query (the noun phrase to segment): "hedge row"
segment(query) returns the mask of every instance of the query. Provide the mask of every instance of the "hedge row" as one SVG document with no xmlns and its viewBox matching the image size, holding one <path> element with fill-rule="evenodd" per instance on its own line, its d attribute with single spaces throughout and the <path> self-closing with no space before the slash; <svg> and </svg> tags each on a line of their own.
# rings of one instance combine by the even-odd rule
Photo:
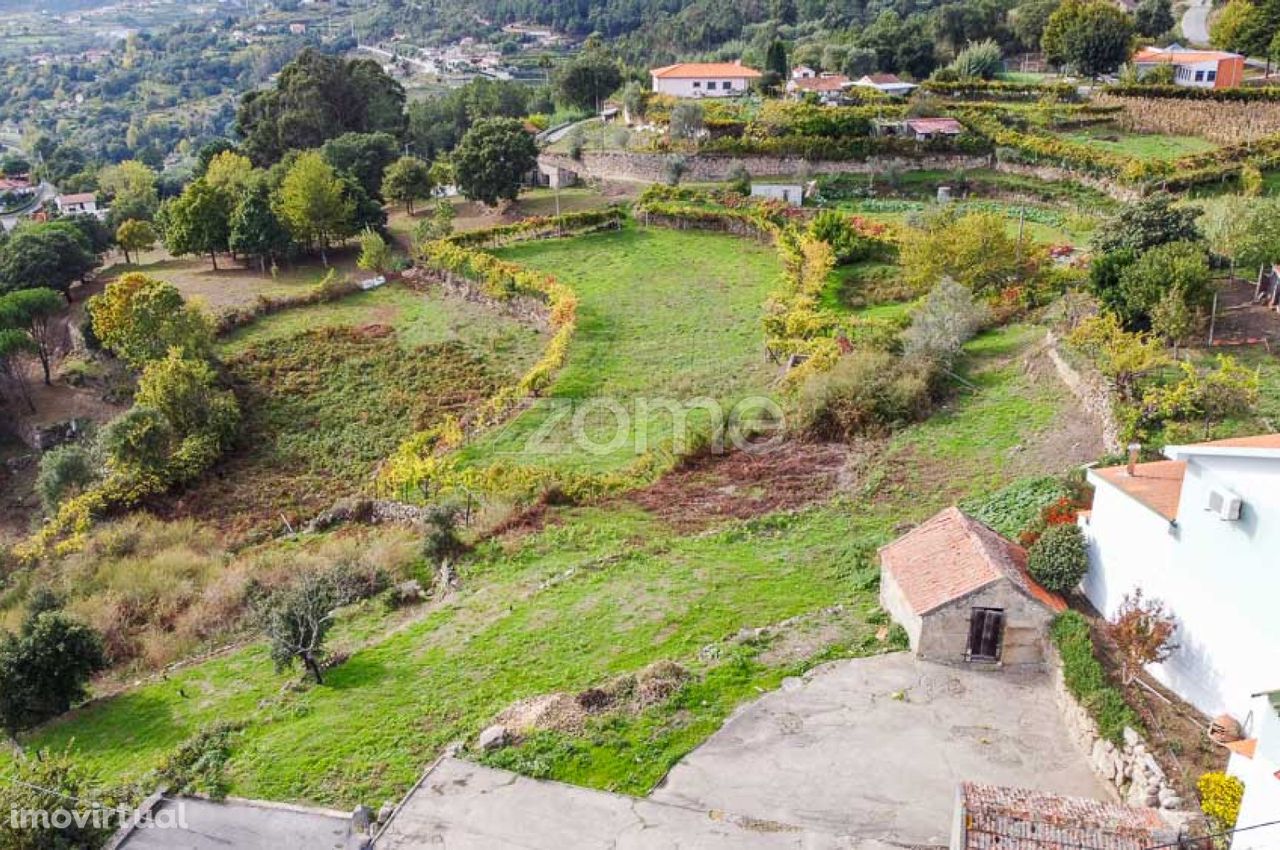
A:
<svg viewBox="0 0 1280 850">
<path fill-rule="evenodd" d="M 953 154 L 984 155 L 991 152 L 991 145 L 982 136 L 967 133 L 957 137 L 939 137 L 925 141 L 892 137 L 858 136 L 842 138 L 787 136 L 762 139 L 740 138 L 725 138 L 712 140 L 699 147 L 699 153 L 735 156 L 766 156 L 795 157 L 815 161 L 863 161 L 875 156 L 897 156 L 907 158 Z"/>
<path fill-rule="evenodd" d="M 1037 98 L 1047 95 L 1065 99 L 1074 99 L 1078 97 L 1078 88 L 1073 84 L 1064 82 L 1043 84 L 1014 82 L 993 80 L 971 80 L 952 82 L 926 80 L 920 84 L 920 89 L 927 92 L 958 98 L 988 98 L 992 97 L 1021 98 Z"/>
<path fill-rule="evenodd" d="M 473 247 L 480 246 L 495 247 L 516 242 L 560 236 L 577 235 L 586 232 L 604 228 L 618 228 L 621 224 L 624 214 L 620 207 L 611 206 L 603 209 L 567 213 L 559 216 L 542 216 L 530 217 L 511 224 L 453 234 L 445 240 L 460 247 Z"/>
<path fill-rule="evenodd" d="M 1141 731 L 1141 721 L 1119 691 L 1108 683 L 1104 669 L 1096 656 L 1088 621 L 1079 612 L 1068 610 L 1056 618 L 1051 630 L 1051 637 L 1062 659 L 1064 680 L 1068 690 L 1088 712 L 1097 725 L 1102 736 L 1118 745 L 1123 744 L 1123 732 L 1126 727 Z"/>
<path fill-rule="evenodd" d="M 1121 96 L 1227 102 L 1234 101 L 1239 102 L 1280 101 L 1280 86 L 1248 87 L 1238 87 L 1218 89 L 1207 89 L 1170 85 L 1115 84 L 1102 87 L 1103 93 Z"/>
</svg>

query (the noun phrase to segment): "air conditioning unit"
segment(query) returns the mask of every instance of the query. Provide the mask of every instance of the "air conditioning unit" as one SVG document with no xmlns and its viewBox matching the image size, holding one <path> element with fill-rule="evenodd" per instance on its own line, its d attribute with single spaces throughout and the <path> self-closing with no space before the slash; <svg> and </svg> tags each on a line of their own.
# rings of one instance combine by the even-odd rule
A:
<svg viewBox="0 0 1280 850">
<path fill-rule="evenodd" d="M 1209 491 L 1207 510 L 1211 511 L 1224 521 L 1239 521 L 1242 504 L 1240 497 L 1227 491 L 1213 489 Z"/>
</svg>

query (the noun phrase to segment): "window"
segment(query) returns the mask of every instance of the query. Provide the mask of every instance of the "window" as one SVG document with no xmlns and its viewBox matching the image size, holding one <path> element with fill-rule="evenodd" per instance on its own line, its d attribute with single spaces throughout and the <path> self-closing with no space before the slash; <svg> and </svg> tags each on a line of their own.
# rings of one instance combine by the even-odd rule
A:
<svg viewBox="0 0 1280 850">
<path fill-rule="evenodd" d="M 732 90 L 733 86 L 731 81 L 723 81 L 721 85 L 723 90 L 728 91 Z"/>
<path fill-rule="evenodd" d="M 1205 72 L 1201 70 L 1195 72 L 1195 82 L 1203 82 L 1205 77 Z"/>
<path fill-rule="evenodd" d="M 692 87 L 696 89 L 701 88 L 701 81 L 696 80 L 692 82 Z"/>
<path fill-rule="evenodd" d="M 1004 613 L 1002 609 L 984 608 L 976 608 L 972 610 L 968 644 L 966 655 L 969 660 L 994 662 L 1000 659 L 1003 635 Z"/>
<path fill-rule="evenodd" d="M 1206 72 L 1205 79 L 1208 82 L 1212 82 L 1216 81 L 1217 74 L 1216 70 L 1210 70 Z"/>
</svg>

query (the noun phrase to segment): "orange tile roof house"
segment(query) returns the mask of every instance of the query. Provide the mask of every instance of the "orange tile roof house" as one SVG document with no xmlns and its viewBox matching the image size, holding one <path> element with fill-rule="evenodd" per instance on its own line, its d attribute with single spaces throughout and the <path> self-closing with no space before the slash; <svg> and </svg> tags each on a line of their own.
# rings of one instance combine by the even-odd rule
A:
<svg viewBox="0 0 1280 850">
<path fill-rule="evenodd" d="M 1070 797 L 1034 790 L 964 782 L 958 788 L 956 810 L 949 850 L 1102 850 L 1142 850 L 1168 846 L 1177 847 L 1182 831 L 1180 827 L 1168 821 L 1155 809 L 1131 807 L 1084 798 Z"/>
<path fill-rule="evenodd" d="M 1140 74 L 1159 65 L 1172 65 L 1174 69 L 1174 81 L 1178 86 L 1204 88 L 1222 88 L 1238 86 L 1243 82 L 1244 57 L 1239 54 L 1220 51 L 1187 49 L 1175 44 L 1167 48 L 1149 47 L 1140 50 L 1132 59 Z"/>
<path fill-rule="evenodd" d="M 1047 630 L 1055 615 L 1067 608 L 1063 599 L 1040 586 L 1026 571 L 1026 550 L 956 508 L 947 508 L 880 550 L 881 580 L 881 604 L 908 633 L 911 647 L 921 658 L 948 663 L 979 663 L 1013 665 L 1041 665 L 1045 660 Z"/>
<path fill-rule="evenodd" d="M 1129 464 L 1088 470 L 1088 479 L 1095 489 L 1092 510 L 1080 520 L 1089 548 L 1090 566 L 1082 587 L 1095 608 L 1111 617 L 1138 587 L 1147 598 L 1160 598 L 1178 620 L 1177 648 L 1166 662 L 1149 667 L 1149 673 L 1210 717 L 1227 711 L 1242 720 L 1251 712 L 1251 695 L 1276 685 L 1275 671 L 1280 669 L 1280 618 L 1275 615 L 1280 593 L 1280 433 L 1263 435 L 1165 447 L 1163 460 L 1138 464 L 1136 454 Z"/>
<path fill-rule="evenodd" d="M 680 63 L 650 70 L 654 92 L 679 97 L 722 97 L 742 95 L 763 75 L 759 71 L 743 65 L 740 61 L 729 63 Z"/>
</svg>

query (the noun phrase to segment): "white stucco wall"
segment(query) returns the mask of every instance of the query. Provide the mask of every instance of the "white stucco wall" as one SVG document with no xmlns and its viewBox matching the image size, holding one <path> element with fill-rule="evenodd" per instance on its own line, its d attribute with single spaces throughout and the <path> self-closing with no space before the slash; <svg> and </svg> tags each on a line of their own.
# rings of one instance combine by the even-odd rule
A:
<svg viewBox="0 0 1280 850">
<path fill-rule="evenodd" d="M 749 89 L 749 81 L 742 78 L 711 77 L 703 78 L 655 78 L 653 80 L 653 89 L 656 93 L 672 95 L 678 97 L 720 97 L 741 95 Z M 714 90 L 708 87 L 714 82 Z M 723 88 L 727 82 L 731 88 Z"/>
<path fill-rule="evenodd" d="M 1147 598 L 1160 598 L 1179 620 L 1178 649 L 1166 663 L 1152 667 L 1152 674 L 1210 716 L 1226 711 L 1241 719 L 1249 712 L 1251 694 L 1275 686 L 1280 658 L 1280 460 L 1190 456 L 1176 524 L 1172 524 L 1110 484 L 1091 476 L 1097 487 L 1092 515 L 1082 523 L 1090 543 L 1091 566 L 1083 586 L 1090 601 L 1108 616 L 1114 613 L 1126 594 L 1141 586 Z M 1245 501 L 1240 520 L 1227 523 L 1205 508 L 1210 488 L 1230 488 Z"/>
<path fill-rule="evenodd" d="M 1280 820 L 1280 779 L 1275 775 L 1280 768 L 1280 714 L 1271 706 L 1268 697 L 1258 697 L 1253 700 L 1253 707 L 1248 734 L 1258 739 L 1258 747 L 1253 759 L 1233 753 L 1227 771 L 1245 782 L 1245 791 L 1237 826 L 1244 827 Z M 1280 845 L 1280 825 L 1272 827 L 1244 831 L 1238 834 L 1232 845 L 1232 850 L 1273 850 Z"/>
</svg>

